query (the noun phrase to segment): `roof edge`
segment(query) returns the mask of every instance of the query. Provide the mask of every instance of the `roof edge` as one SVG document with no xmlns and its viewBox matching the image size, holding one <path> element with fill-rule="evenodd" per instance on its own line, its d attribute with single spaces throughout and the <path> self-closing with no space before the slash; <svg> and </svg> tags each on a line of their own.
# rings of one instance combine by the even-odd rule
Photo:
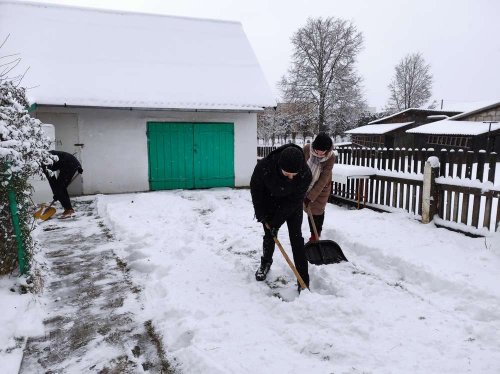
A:
<svg viewBox="0 0 500 374">
<path fill-rule="evenodd" d="M 196 21 L 219 23 L 228 23 L 242 26 L 242 23 L 239 21 L 214 19 L 172 15 L 159 13 L 139 12 L 128 10 L 124 10 L 103 8 L 78 6 L 48 2 L 44 2 L 17 0 L 0 0 L 0 4 L 7 4 L 19 6 L 20 5 L 24 5 L 38 7 L 55 8 L 86 11 L 93 12 L 108 13 L 127 16 L 130 15 L 134 15 L 169 18 L 182 19 Z"/>
<path fill-rule="evenodd" d="M 500 101 L 499 101 L 492 104 L 479 108 L 467 112 L 463 112 L 454 116 L 450 117 L 450 120 L 458 119 L 461 118 L 478 113 L 482 111 L 484 111 L 500 105 Z"/>
<path fill-rule="evenodd" d="M 169 112 L 173 111 L 188 112 L 220 112 L 243 113 L 259 113 L 264 111 L 264 107 L 257 109 L 257 106 L 253 108 L 243 109 L 227 109 L 223 108 L 211 109 L 204 109 L 182 108 L 166 108 L 144 107 L 134 107 L 126 106 L 122 107 L 114 106 L 100 106 L 82 105 L 60 104 L 43 104 L 33 103 L 30 107 L 34 111 L 42 107 L 67 108 L 94 109 L 111 109 L 116 110 L 139 111 L 162 111 Z"/>
</svg>

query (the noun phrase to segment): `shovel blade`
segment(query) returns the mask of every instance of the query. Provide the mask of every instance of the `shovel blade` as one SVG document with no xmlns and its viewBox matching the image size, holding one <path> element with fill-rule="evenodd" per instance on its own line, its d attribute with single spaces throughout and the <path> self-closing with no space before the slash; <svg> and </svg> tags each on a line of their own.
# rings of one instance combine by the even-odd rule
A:
<svg viewBox="0 0 500 374">
<path fill-rule="evenodd" d="M 321 265 L 338 263 L 348 261 L 342 251 L 341 247 L 335 242 L 331 240 L 320 240 L 310 242 L 305 245 L 305 251 L 306 257 L 309 263 L 316 265 Z"/>
<path fill-rule="evenodd" d="M 40 219 L 40 218 L 43 213 L 45 209 L 45 205 L 43 204 L 42 204 L 39 209 L 35 211 L 34 216 L 34 218 L 39 219 Z"/>
<path fill-rule="evenodd" d="M 56 213 L 56 209 L 54 207 L 50 207 L 46 209 L 45 209 L 41 215 L 37 218 L 43 221 L 45 221 L 49 219 Z"/>
</svg>

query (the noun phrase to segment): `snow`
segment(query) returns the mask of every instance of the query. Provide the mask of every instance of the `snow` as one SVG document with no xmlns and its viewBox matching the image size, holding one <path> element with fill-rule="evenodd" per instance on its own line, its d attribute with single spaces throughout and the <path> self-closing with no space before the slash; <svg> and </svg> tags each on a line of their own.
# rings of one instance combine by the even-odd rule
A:
<svg viewBox="0 0 500 374">
<path fill-rule="evenodd" d="M 414 111 L 429 112 L 429 113 L 436 112 L 436 114 L 442 114 L 452 112 L 460 112 L 463 110 L 453 110 L 441 109 L 443 110 L 437 109 L 436 109 L 414 108 L 409 108 L 399 112 L 380 118 L 375 120 L 368 123 L 369 125 L 378 123 L 382 122 L 386 120 L 402 114 L 406 112 Z"/>
<path fill-rule="evenodd" d="M 136 108 L 261 111 L 263 106 L 276 106 L 272 93 L 241 24 L 237 22 L 222 21 L 71 7 L 28 2 L 0 1 L 0 35 L 11 35 L 1 52 L 4 56 L 15 52 L 21 56 L 23 66 L 29 66 L 30 70 L 23 80 L 24 87 L 34 87 L 28 91 L 31 101 L 38 104 Z"/>
<path fill-rule="evenodd" d="M 391 131 L 401 128 L 408 125 L 412 124 L 414 122 L 406 122 L 404 123 L 386 123 L 388 124 L 381 123 L 373 125 L 367 125 L 363 126 L 350 130 L 346 131 L 346 133 L 351 134 L 384 134 Z"/>
<path fill-rule="evenodd" d="M 402 213 L 378 213 L 367 209 L 351 210 L 328 204 L 323 239 L 333 239 L 340 244 L 350 262 L 325 266 L 310 266 L 312 293 L 305 291 L 298 297 L 292 273 L 277 249 L 268 280 L 288 283 L 275 289 L 253 278 L 261 253 L 261 226 L 254 220 L 249 190 L 214 189 L 202 191 L 169 191 L 120 195 L 98 196 L 98 210 L 118 239 L 117 252 L 128 265 L 132 279 L 143 288 L 144 318 L 150 318 L 163 339 L 169 358 L 177 361 L 184 372 L 195 373 L 362 373 L 499 373 L 500 367 L 500 233 L 491 234 L 485 238 L 473 238 L 428 224 L 424 225 Z M 287 230 L 284 226 L 278 236 L 290 254 Z M 307 222 L 303 221 L 304 236 L 308 234 Z M 282 299 L 273 296 L 277 291 Z"/>
<path fill-rule="evenodd" d="M 490 129 L 489 123 L 469 121 L 457 121 L 449 119 L 430 123 L 405 131 L 408 133 L 417 133 L 441 135 L 441 134 L 450 135 L 478 135 L 487 133 Z M 500 124 L 491 124 L 491 131 L 495 131 L 500 129 Z"/>
<path fill-rule="evenodd" d="M 43 334 L 43 326 L 42 321 L 43 315 L 41 305 L 39 299 L 31 294 L 19 294 L 19 286 L 23 284 L 22 278 L 8 277 L 0 277 L 0 303 L 1 307 L 0 320 L 0 354 L 0 367 L 2 373 L 16 373 L 18 372 L 23 353 L 23 348 L 25 344 L 25 337 L 39 335 Z"/>
<path fill-rule="evenodd" d="M 435 156 L 432 156 L 428 158 L 427 162 L 430 164 L 431 168 L 438 168 L 440 166 L 440 162 L 439 158 Z"/>
</svg>

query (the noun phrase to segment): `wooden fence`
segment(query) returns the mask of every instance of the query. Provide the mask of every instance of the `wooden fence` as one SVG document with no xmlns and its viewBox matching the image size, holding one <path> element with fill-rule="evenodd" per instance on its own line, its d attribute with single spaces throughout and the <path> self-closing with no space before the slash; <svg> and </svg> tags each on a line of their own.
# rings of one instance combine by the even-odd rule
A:
<svg viewBox="0 0 500 374">
<path fill-rule="evenodd" d="M 345 183 L 333 183 L 332 198 L 354 202 L 359 194 L 364 196 L 369 206 L 385 210 L 403 210 L 418 216 L 422 216 L 422 194 L 424 166 L 429 157 L 434 156 L 439 158 L 440 164 L 435 183 L 438 199 L 436 203 L 438 224 L 462 231 L 470 231 L 469 228 L 479 229 L 483 227 L 491 232 L 497 230 L 500 219 L 500 174 L 497 169 L 498 161 L 496 153 L 452 151 L 427 149 L 407 149 L 344 148 L 338 150 L 337 164 L 371 167 L 375 173 L 363 186 L 360 180 L 349 180 Z"/>
<path fill-rule="evenodd" d="M 279 147 L 277 146 L 258 146 L 257 149 L 257 157 L 260 158 L 266 157 L 267 155 L 277 148 Z"/>
</svg>

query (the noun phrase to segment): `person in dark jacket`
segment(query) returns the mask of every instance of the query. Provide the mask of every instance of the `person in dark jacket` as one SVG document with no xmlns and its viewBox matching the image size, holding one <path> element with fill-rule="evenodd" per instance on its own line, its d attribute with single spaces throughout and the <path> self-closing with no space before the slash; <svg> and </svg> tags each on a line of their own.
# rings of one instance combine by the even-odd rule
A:
<svg viewBox="0 0 500 374">
<path fill-rule="evenodd" d="M 286 221 L 288 228 L 294 262 L 299 273 L 309 288 L 309 282 L 308 265 L 304 250 L 304 240 L 301 229 L 303 217 L 302 206 L 305 195 L 312 179 L 311 172 L 305 161 L 302 150 L 299 146 L 292 144 L 287 144 L 276 149 L 257 164 L 252 175 L 250 184 L 252 200 L 256 219 L 263 224 L 264 233 L 263 242 L 263 254 L 261 258 L 261 263 L 255 274 L 257 282 L 265 280 L 271 266 L 275 245 L 273 237 L 277 235 L 279 229 Z M 270 228 L 266 227 L 266 223 Z"/>
<path fill-rule="evenodd" d="M 67 188 L 72 181 L 76 173 L 84 173 L 80 163 L 75 156 L 67 152 L 51 150 L 50 153 L 58 158 L 52 164 L 43 166 L 43 171 L 48 180 L 52 191 L 54 195 L 53 199 L 58 201 L 62 204 L 64 211 L 59 218 L 63 219 L 72 217 L 75 213 L 72 207 Z M 55 174 L 50 175 L 49 170 L 53 172 L 60 171 L 56 178 Z"/>
</svg>

